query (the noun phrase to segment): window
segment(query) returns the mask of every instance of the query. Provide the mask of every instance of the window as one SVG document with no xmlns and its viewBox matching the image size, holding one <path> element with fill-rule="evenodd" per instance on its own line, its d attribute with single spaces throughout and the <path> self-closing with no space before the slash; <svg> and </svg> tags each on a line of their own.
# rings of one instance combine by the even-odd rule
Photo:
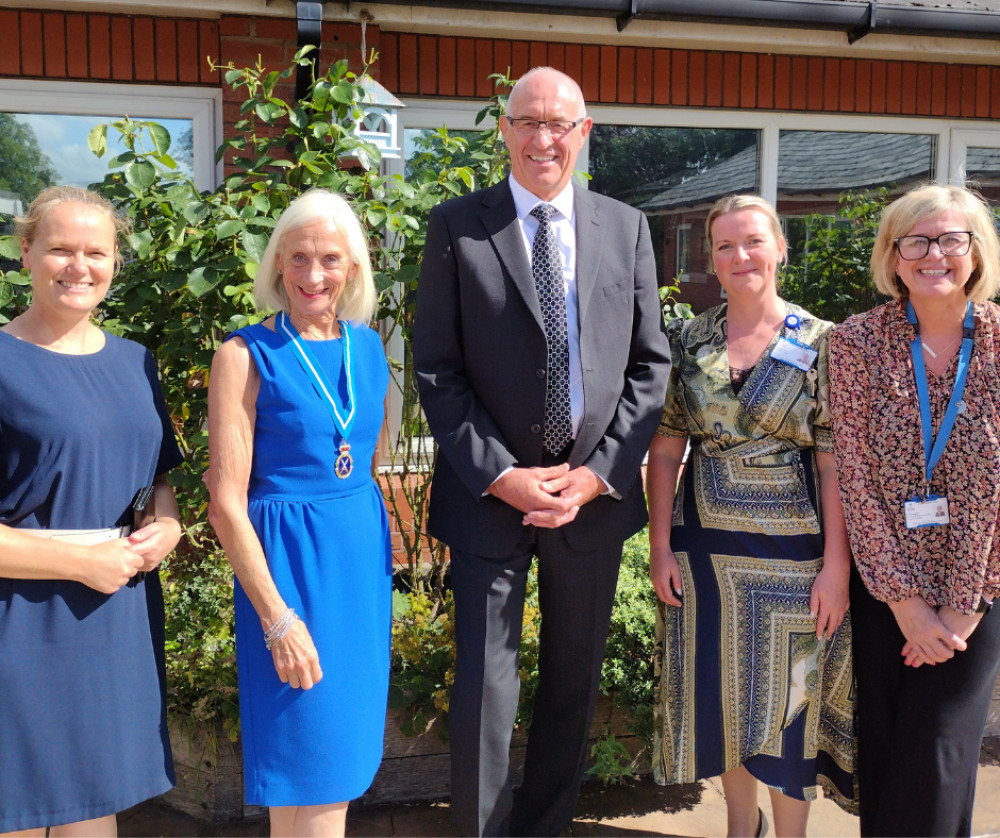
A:
<svg viewBox="0 0 1000 838">
<path fill-rule="evenodd" d="M 682 281 L 688 281 L 690 265 L 689 254 L 691 234 L 691 224 L 682 224 L 677 227 L 676 244 L 676 257 L 675 276 Z"/>
</svg>

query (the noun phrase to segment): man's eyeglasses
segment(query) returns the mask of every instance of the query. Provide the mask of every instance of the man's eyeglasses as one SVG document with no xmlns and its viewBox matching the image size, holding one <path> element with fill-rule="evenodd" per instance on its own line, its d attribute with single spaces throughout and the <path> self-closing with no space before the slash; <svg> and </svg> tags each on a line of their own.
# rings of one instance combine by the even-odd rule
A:
<svg viewBox="0 0 1000 838">
<path fill-rule="evenodd" d="M 573 121 L 567 120 L 541 120 L 524 117 L 516 117 L 504 116 L 517 135 L 534 135 L 544 126 L 551 137 L 563 137 L 582 123 L 587 117 L 583 117 Z"/>
<path fill-rule="evenodd" d="M 928 254 L 931 243 L 936 243 L 942 255 L 949 256 L 964 256 L 969 252 L 973 235 L 971 231 L 944 232 L 935 238 L 919 235 L 910 235 L 898 237 L 894 241 L 895 248 L 903 260 L 915 260 L 924 258 Z"/>
</svg>

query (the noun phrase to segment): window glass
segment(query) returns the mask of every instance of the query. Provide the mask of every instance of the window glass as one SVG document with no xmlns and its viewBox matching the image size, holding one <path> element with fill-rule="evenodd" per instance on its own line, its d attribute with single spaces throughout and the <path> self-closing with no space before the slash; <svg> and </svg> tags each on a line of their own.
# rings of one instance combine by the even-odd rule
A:
<svg viewBox="0 0 1000 838">
<path fill-rule="evenodd" d="M 966 154 L 966 181 L 967 185 L 978 190 L 995 207 L 1000 205 L 1000 147 L 968 147 Z"/>
</svg>

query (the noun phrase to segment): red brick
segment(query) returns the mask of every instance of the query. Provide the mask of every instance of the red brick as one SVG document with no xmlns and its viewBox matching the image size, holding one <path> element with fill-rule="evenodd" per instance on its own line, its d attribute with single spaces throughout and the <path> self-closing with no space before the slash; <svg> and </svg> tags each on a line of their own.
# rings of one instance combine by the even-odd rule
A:
<svg viewBox="0 0 1000 838">
<path fill-rule="evenodd" d="M 843 112 L 854 112 L 856 96 L 855 81 L 857 66 L 857 62 L 853 60 L 842 60 L 840 63 L 840 91 L 839 110 Z"/>
<path fill-rule="evenodd" d="M 901 89 L 903 72 L 901 62 L 886 62 L 885 95 L 885 109 L 887 113 L 893 113 L 897 114 L 901 112 L 902 106 Z"/>
<path fill-rule="evenodd" d="M 177 29 L 176 22 L 170 19 L 158 18 L 155 21 L 156 61 L 156 78 L 158 82 L 176 82 L 178 78 Z"/>
<path fill-rule="evenodd" d="M 543 41 L 531 41 L 529 44 L 529 58 L 530 68 L 545 66 L 547 62 L 547 44 Z"/>
<path fill-rule="evenodd" d="M 474 97 L 476 88 L 475 81 L 475 44 L 473 40 L 468 38 L 459 38 L 457 42 L 457 91 L 459 96 L 468 97 Z"/>
<path fill-rule="evenodd" d="M 689 94 L 688 83 L 689 69 L 688 64 L 689 52 L 682 50 L 674 50 L 671 54 L 671 68 L 670 72 L 671 94 L 671 104 L 675 106 L 685 106 L 689 104 Z"/>
<path fill-rule="evenodd" d="M 943 65 L 934 65 L 923 63 L 917 66 L 917 70 L 915 112 L 920 115 L 927 115 L 931 114 L 932 101 L 934 100 L 934 91 L 937 86 L 933 77 L 934 66 L 940 67 L 943 71 Z"/>
<path fill-rule="evenodd" d="M 792 57 L 790 68 L 790 108 L 797 110 L 804 110 L 808 103 L 808 64 L 807 59 L 800 57 Z"/>
<path fill-rule="evenodd" d="M 759 57 L 750 53 L 743 53 L 740 57 L 740 84 L 739 107 L 746 108 L 758 108 L 757 100 L 758 78 L 757 68 L 759 61 Z"/>
<path fill-rule="evenodd" d="M 530 56 L 528 43 L 524 41 L 516 41 L 512 43 L 511 60 L 511 78 L 515 80 L 526 73 L 530 68 Z"/>
<path fill-rule="evenodd" d="M 871 111 L 871 96 L 872 62 L 868 60 L 860 60 L 853 62 L 854 70 L 854 103 L 853 110 L 859 113 L 867 113 Z"/>
<path fill-rule="evenodd" d="M 807 109 L 817 111 L 823 111 L 825 89 L 824 82 L 825 59 L 817 57 L 807 58 L 808 70 L 808 80 Z"/>
<path fill-rule="evenodd" d="M 653 54 L 653 104 L 660 105 L 667 105 L 671 103 L 670 93 L 671 89 L 670 83 L 671 77 L 671 62 L 672 52 L 667 49 L 656 49 Z"/>
<path fill-rule="evenodd" d="M 441 37 L 438 46 L 439 63 L 438 68 L 438 92 L 445 96 L 457 96 L 456 77 L 456 43 L 454 37 Z"/>
<path fill-rule="evenodd" d="M 690 105 L 704 107 L 706 102 L 706 87 L 705 83 L 707 55 L 704 51 L 690 51 L 688 65 L 688 101 Z"/>
<path fill-rule="evenodd" d="M 962 78 L 961 87 L 962 92 L 961 101 L 961 116 L 967 118 L 976 117 L 978 110 L 977 87 L 977 68 L 970 65 L 961 67 L 961 74 Z"/>
<path fill-rule="evenodd" d="M 115 16 L 111 18 L 110 46 L 111 52 L 111 77 L 116 80 L 134 80 L 133 61 L 133 43 L 131 22 L 127 18 Z"/>
<path fill-rule="evenodd" d="M 726 52 L 724 56 L 724 67 L 723 76 L 724 80 L 723 97 L 723 106 L 727 108 L 735 108 L 740 106 L 741 81 L 740 76 L 740 54 Z"/>
<path fill-rule="evenodd" d="M 566 72 L 566 49 L 564 44 L 557 43 L 547 45 L 546 65 L 558 70 L 562 72 Z"/>
<path fill-rule="evenodd" d="M 297 42 L 297 21 L 287 18 L 257 17 L 252 20 L 254 31 L 254 36 L 258 39 L 270 39 Z M 338 33 L 332 33 L 328 36 L 326 32 L 326 24 L 322 26 L 324 40 L 337 38 Z M 224 34 L 235 34 L 227 32 Z"/>
<path fill-rule="evenodd" d="M 44 77 L 43 53 L 44 47 L 42 17 L 38 12 L 22 11 L 20 24 L 21 44 L 21 71 L 22 75 Z"/>
<path fill-rule="evenodd" d="M 67 78 L 75 78 L 82 79 L 89 78 L 89 63 L 88 59 L 89 47 L 87 17 L 82 14 L 67 13 L 65 20 L 65 36 L 66 74 Z"/>
<path fill-rule="evenodd" d="M 840 102 L 840 60 L 835 58 L 828 58 L 823 60 L 823 87 L 822 110 L 832 112 L 838 109 Z"/>
<path fill-rule="evenodd" d="M 931 81 L 924 96 L 930 101 L 930 113 L 936 116 L 946 116 L 946 106 L 948 75 L 947 65 L 942 64 L 936 64 L 932 66 Z"/>
<path fill-rule="evenodd" d="M 259 59 L 266 70 L 282 70 L 286 65 L 283 49 L 280 45 L 248 41 L 228 39 L 222 43 L 223 55 L 223 63 L 232 62 L 236 68 L 255 66 Z"/>
<path fill-rule="evenodd" d="M 913 62 L 904 62 L 902 65 L 901 98 L 900 104 L 901 112 L 905 114 L 912 114 L 916 112 L 917 89 L 917 65 Z"/>
<path fill-rule="evenodd" d="M 618 70 L 617 101 L 626 104 L 636 103 L 636 81 L 635 74 L 636 50 L 631 47 L 621 47 L 618 51 L 618 59 L 617 64 Z"/>
<path fill-rule="evenodd" d="M 65 15 L 60 12 L 45 12 L 42 17 L 45 75 L 49 78 L 66 78 L 66 22 Z"/>
<path fill-rule="evenodd" d="M 178 20 L 177 25 L 177 72 L 178 80 L 183 83 L 197 83 L 199 79 L 199 71 L 198 26 L 196 21 L 190 20 Z"/>
<path fill-rule="evenodd" d="M 706 56 L 705 87 L 705 106 L 713 108 L 721 107 L 723 100 L 723 92 L 725 85 L 723 59 L 723 54 L 719 52 L 711 52 Z"/>
<path fill-rule="evenodd" d="M 871 65 L 871 113 L 888 113 L 888 63 L 884 61 L 873 61 Z"/>
<path fill-rule="evenodd" d="M 946 102 L 946 115 L 950 117 L 956 117 L 960 115 L 962 111 L 962 92 L 961 88 L 962 82 L 962 67 L 955 65 L 948 65 L 947 70 L 947 78 L 946 87 L 948 94 L 945 98 Z M 956 93 L 960 95 L 953 95 Z"/>
<path fill-rule="evenodd" d="M 438 64 L 437 45 L 437 38 L 429 35 L 421 35 L 417 37 L 418 73 L 418 92 L 422 95 L 434 95 L 438 93 L 437 86 L 437 68 Z"/>
<path fill-rule="evenodd" d="M 773 108 L 780 110 L 785 110 L 791 107 L 791 59 L 787 56 L 776 56 L 774 60 L 774 95 Z"/>
<path fill-rule="evenodd" d="M 770 110 L 774 107 L 775 63 L 773 55 L 764 54 L 757 57 L 756 99 L 757 103 L 756 107 Z"/>
<path fill-rule="evenodd" d="M 583 49 L 581 44 L 567 44 L 565 54 L 566 73 L 578 81 L 582 77 Z"/>
<path fill-rule="evenodd" d="M 154 24 L 153 19 L 148 17 L 135 17 L 132 22 L 134 50 L 134 79 L 138 81 L 156 81 Z"/>
<path fill-rule="evenodd" d="M 250 37 L 250 19 L 246 17 L 224 16 L 219 20 L 219 31 L 221 36 L 246 37 Z"/>
<path fill-rule="evenodd" d="M 990 113 L 990 69 L 987 67 L 976 67 L 976 95 L 975 118 L 988 118 Z"/>
<path fill-rule="evenodd" d="M 489 77 L 495 70 L 493 54 L 493 42 L 488 39 L 477 39 L 476 44 L 475 74 L 476 98 L 488 98 L 492 96 L 494 91 L 494 83 Z"/>
<path fill-rule="evenodd" d="M 200 79 L 201 83 L 211 83 L 218 84 L 220 80 L 218 71 L 213 71 L 208 61 L 209 57 L 217 65 L 221 60 L 222 50 L 220 36 L 219 25 L 212 21 L 198 21 L 199 64 Z"/>
<path fill-rule="evenodd" d="M 15 10 L 1 9 L 0 14 L 0 32 L 6 33 L 6 43 L 4 48 L 0 50 L 0 75 L 5 75 L 15 76 L 20 74 L 20 32 L 18 14 Z"/>
<path fill-rule="evenodd" d="M 652 100 L 652 81 L 653 51 L 648 48 L 641 48 L 636 51 L 635 90 L 635 101 L 640 104 L 650 104 Z"/>
<path fill-rule="evenodd" d="M 600 47 L 586 44 L 583 48 L 582 65 L 582 72 L 579 82 L 586 102 L 595 102 L 599 100 L 600 84 Z"/>
<path fill-rule="evenodd" d="M 611 46 L 602 46 L 600 50 L 600 69 L 599 102 L 604 103 L 615 103 L 617 94 L 617 81 L 616 48 Z"/>
</svg>

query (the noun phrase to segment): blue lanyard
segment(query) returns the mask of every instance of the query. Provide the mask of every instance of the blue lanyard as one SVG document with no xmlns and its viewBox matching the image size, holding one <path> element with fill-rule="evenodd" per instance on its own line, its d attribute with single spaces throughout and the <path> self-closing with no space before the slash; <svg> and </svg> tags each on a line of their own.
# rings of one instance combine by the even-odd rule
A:
<svg viewBox="0 0 1000 838">
<path fill-rule="evenodd" d="M 907 319 L 914 328 L 915 336 L 911 344 L 911 349 L 920 409 L 925 459 L 925 483 L 929 487 L 933 470 L 940 458 L 952 431 L 962 398 L 972 350 L 975 330 L 973 304 L 968 301 L 963 326 L 963 335 L 956 376 L 948 406 L 940 426 L 936 441 L 933 437 L 926 369 L 924 363 L 918 322 L 912 304 L 907 300 Z"/>
</svg>

